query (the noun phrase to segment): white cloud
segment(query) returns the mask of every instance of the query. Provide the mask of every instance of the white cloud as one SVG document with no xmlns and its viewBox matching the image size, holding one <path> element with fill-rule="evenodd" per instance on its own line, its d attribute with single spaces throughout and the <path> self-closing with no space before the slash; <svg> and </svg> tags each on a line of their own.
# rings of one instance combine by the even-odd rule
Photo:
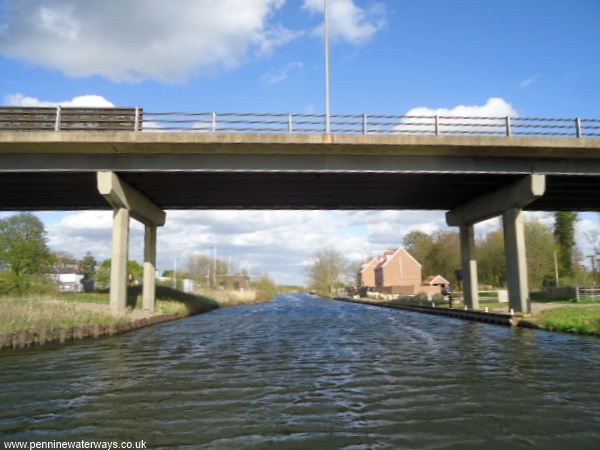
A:
<svg viewBox="0 0 600 450">
<path fill-rule="evenodd" d="M 311 261 L 315 251 L 326 246 L 333 246 L 341 250 L 351 260 L 356 262 L 392 247 L 399 247 L 406 233 L 416 230 L 428 232 L 458 229 L 446 227 L 443 211 L 229 211 L 215 210 L 211 211 L 168 211 L 167 224 L 158 231 L 158 266 L 161 271 L 170 269 L 178 257 L 178 266 L 182 267 L 187 256 L 193 254 L 210 254 L 212 245 L 216 247 L 218 258 L 230 257 L 237 266 L 249 267 L 254 275 L 268 270 L 281 283 L 305 283 L 305 267 Z M 47 224 L 49 243 L 52 249 L 68 251 L 80 257 L 90 250 L 100 261 L 111 256 L 112 215 L 110 211 L 82 211 L 69 213 L 60 219 Z M 584 213 L 577 224 L 578 245 L 586 256 L 593 251 L 582 233 L 587 233 L 600 241 L 600 214 Z M 130 243 L 130 257 L 141 262 L 143 255 L 143 226 L 132 220 Z M 496 218 L 479 224 L 476 228 L 477 235 L 482 236 L 490 231 L 501 229 L 501 222 Z M 527 212 L 527 217 L 552 222 L 552 214 Z"/>
<path fill-rule="evenodd" d="M 277 84 L 282 82 L 286 80 L 289 76 L 292 71 L 302 69 L 305 65 L 301 62 L 291 62 L 286 65 L 278 70 L 274 72 L 269 72 L 263 75 L 262 79 L 269 84 Z"/>
<path fill-rule="evenodd" d="M 417 107 L 408 111 L 405 115 L 410 117 L 403 119 L 399 125 L 394 128 L 395 132 L 421 134 L 435 132 L 433 116 L 440 116 L 439 125 L 440 133 L 462 134 L 475 133 L 479 134 L 494 133 L 500 134 L 505 133 L 505 122 L 503 118 L 507 116 L 518 116 L 518 112 L 512 105 L 502 98 L 492 97 L 483 105 L 460 105 L 453 108 L 441 108 Z M 500 118 L 495 120 L 481 119 L 481 117 L 488 118 Z"/>
<path fill-rule="evenodd" d="M 16 93 L 6 97 L 6 104 L 9 106 L 36 107 L 58 106 L 71 107 L 111 107 L 116 106 L 111 102 L 102 96 L 96 95 L 89 95 L 77 96 L 70 100 L 60 101 L 45 101 L 32 97 L 26 96 L 20 93 Z"/>
<path fill-rule="evenodd" d="M 589 266 L 591 262 L 588 256 L 596 254 L 599 259 L 600 257 L 600 214 L 596 213 L 584 213 L 579 215 L 579 220 L 576 225 L 576 238 L 578 247 L 580 248 L 585 258 L 584 263 Z"/>
<path fill-rule="evenodd" d="M 430 231 L 444 226 L 444 216 L 442 212 L 416 211 L 215 211 L 168 211 L 166 226 L 158 230 L 158 266 L 160 270 L 170 269 L 177 257 L 181 266 L 188 255 L 197 253 L 210 254 L 211 246 L 215 246 L 219 257 L 231 257 L 233 261 L 250 267 L 255 274 L 265 270 L 270 272 L 280 283 L 303 283 L 305 275 L 304 268 L 310 262 L 315 251 L 326 246 L 333 246 L 340 249 L 353 261 L 360 261 L 368 255 L 380 252 L 389 247 L 401 245 L 403 236 L 410 230 L 419 229 Z M 57 222 L 47 224 L 49 243 L 52 249 L 69 251 L 80 257 L 90 250 L 100 260 L 110 257 L 112 217 L 110 211 L 83 211 L 70 213 Z M 143 254 L 143 226 L 132 220 L 130 244 L 130 257 L 141 261 Z"/>
<path fill-rule="evenodd" d="M 526 88 L 530 86 L 535 83 L 539 79 L 539 75 L 534 75 L 520 82 L 519 85 L 520 88 Z"/>
<path fill-rule="evenodd" d="M 364 9 L 357 6 L 354 0 L 329 0 L 330 30 L 332 38 L 354 44 L 362 44 L 369 41 L 385 24 L 385 8 L 383 4 L 378 2 L 373 4 L 369 9 Z M 324 9 L 324 4 L 323 0 L 304 0 L 304 8 L 314 13 L 323 13 Z M 317 34 L 322 34 L 322 25 L 315 30 Z"/>
<path fill-rule="evenodd" d="M 41 1 L 7 9 L 6 22 L 0 25 L 0 54 L 44 66 L 78 77 L 101 75 L 116 81 L 136 82 L 147 78 L 170 83 L 180 82 L 196 74 L 237 67 L 250 57 L 253 51 L 264 54 L 294 38 L 297 34 L 272 22 L 274 13 L 284 4 L 285 0 L 180 0 L 173 2 L 158 0 L 54 0 L 50 2 Z"/>
</svg>

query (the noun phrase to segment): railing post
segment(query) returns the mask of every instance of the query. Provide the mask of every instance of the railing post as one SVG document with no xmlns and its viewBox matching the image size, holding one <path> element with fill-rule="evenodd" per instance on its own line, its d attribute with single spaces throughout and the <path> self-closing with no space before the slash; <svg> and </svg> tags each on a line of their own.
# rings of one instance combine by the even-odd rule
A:
<svg viewBox="0 0 600 450">
<path fill-rule="evenodd" d="M 435 136 L 439 136 L 440 132 L 439 123 L 439 115 L 435 115 L 434 118 L 434 130 Z"/>
<path fill-rule="evenodd" d="M 581 122 L 581 120 L 578 116 L 575 120 L 576 126 L 576 137 L 579 138 L 583 137 Z"/>
<path fill-rule="evenodd" d="M 55 131 L 60 131 L 61 127 L 61 106 L 57 106 L 56 108 L 56 112 L 55 127 L 54 126 Z"/>
<path fill-rule="evenodd" d="M 216 122 L 217 115 L 216 112 L 212 112 L 212 121 L 211 130 L 213 133 L 216 132 L 217 125 Z"/>
<path fill-rule="evenodd" d="M 288 131 L 289 133 L 293 133 L 293 118 L 291 112 L 288 116 Z"/>
<path fill-rule="evenodd" d="M 140 117 L 139 112 L 139 107 L 137 106 L 135 107 L 134 126 L 134 132 L 138 132 L 139 130 L 139 121 Z"/>
<path fill-rule="evenodd" d="M 511 137 L 512 135 L 512 127 L 511 120 L 510 116 L 507 116 L 506 119 L 506 136 Z"/>
<path fill-rule="evenodd" d="M 363 134 L 368 134 L 368 117 L 366 113 L 364 114 L 363 115 Z"/>
</svg>

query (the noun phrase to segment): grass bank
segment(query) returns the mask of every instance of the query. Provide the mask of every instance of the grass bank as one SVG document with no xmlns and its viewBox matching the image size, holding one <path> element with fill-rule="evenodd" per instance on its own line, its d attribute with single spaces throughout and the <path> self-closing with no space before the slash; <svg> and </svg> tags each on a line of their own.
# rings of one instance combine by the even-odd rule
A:
<svg viewBox="0 0 600 450">
<path fill-rule="evenodd" d="M 182 316 L 206 312 L 219 307 L 219 303 L 211 298 L 187 294 L 169 288 L 157 286 L 156 312 L 154 314 L 142 312 L 141 287 L 133 287 L 128 290 L 128 310 L 123 313 L 114 313 L 109 310 L 109 293 L 69 294 L 47 296 L 41 295 L 21 297 L 9 296 L 0 297 L 0 334 L 6 334 L 47 329 L 55 329 L 77 327 L 83 327 L 91 325 L 114 325 L 155 315 Z"/>
<path fill-rule="evenodd" d="M 584 306 L 568 306 L 544 311 L 538 316 L 535 317 L 530 321 L 548 330 L 575 333 L 600 335 L 600 305 L 586 305 Z"/>
</svg>

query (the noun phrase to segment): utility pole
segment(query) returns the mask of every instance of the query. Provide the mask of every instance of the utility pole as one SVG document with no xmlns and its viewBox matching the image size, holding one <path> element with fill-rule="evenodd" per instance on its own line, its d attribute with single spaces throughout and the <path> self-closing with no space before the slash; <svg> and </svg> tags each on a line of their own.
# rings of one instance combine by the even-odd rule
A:
<svg viewBox="0 0 600 450">
<path fill-rule="evenodd" d="M 217 288 L 217 277 L 216 270 L 217 266 L 216 259 L 216 247 L 214 246 L 212 246 L 213 254 L 213 287 Z"/>
<path fill-rule="evenodd" d="M 173 289 L 177 289 L 177 262 L 178 258 L 177 257 L 174 259 L 174 263 L 173 280 L 174 280 L 173 285 Z"/>
<path fill-rule="evenodd" d="M 559 285 L 558 264 L 557 261 L 557 253 L 555 249 L 554 254 L 554 261 L 555 279 L 555 285 L 558 289 Z"/>
<path fill-rule="evenodd" d="M 330 99 L 330 47 L 329 24 L 328 4 L 328 0 L 324 0 L 324 23 L 325 45 L 325 65 L 326 87 L 326 134 L 331 134 L 331 122 Z"/>
</svg>

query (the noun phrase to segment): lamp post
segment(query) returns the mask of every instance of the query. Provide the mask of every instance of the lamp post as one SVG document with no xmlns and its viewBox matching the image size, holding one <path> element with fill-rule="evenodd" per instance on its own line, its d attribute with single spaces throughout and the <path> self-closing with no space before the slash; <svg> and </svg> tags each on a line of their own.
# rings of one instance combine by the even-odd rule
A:
<svg viewBox="0 0 600 450">
<path fill-rule="evenodd" d="M 177 289 L 177 262 L 178 258 L 177 256 L 174 260 L 174 264 L 173 279 L 173 289 Z"/>
<path fill-rule="evenodd" d="M 217 267 L 216 260 L 216 246 L 212 246 L 210 247 L 212 250 L 212 257 L 213 259 L 212 263 L 213 267 L 213 287 L 216 288 L 217 282 L 216 265 Z"/>
<path fill-rule="evenodd" d="M 325 46 L 325 66 L 326 88 L 326 97 L 325 101 L 326 105 L 326 134 L 331 134 L 331 123 L 330 100 L 330 48 L 329 25 L 328 0 L 324 0 L 324 24 Z"/>
</svg>

